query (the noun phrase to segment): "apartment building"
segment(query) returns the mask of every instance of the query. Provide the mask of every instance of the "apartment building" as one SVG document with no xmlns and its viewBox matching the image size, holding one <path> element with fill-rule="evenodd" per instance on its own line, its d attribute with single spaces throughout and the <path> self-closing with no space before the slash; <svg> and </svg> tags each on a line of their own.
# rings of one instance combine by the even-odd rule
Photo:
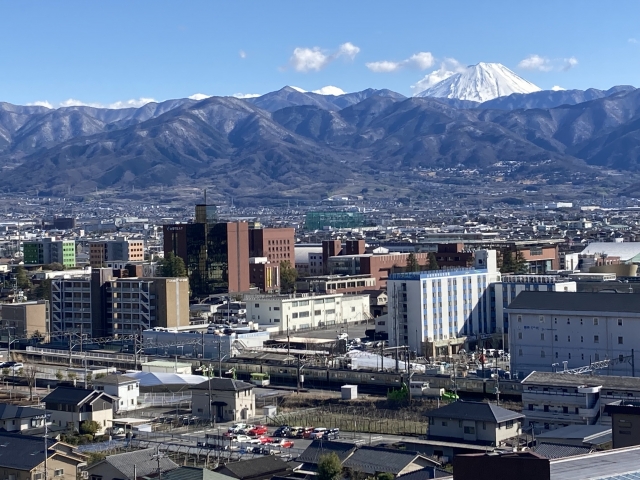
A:
<svg viewBox="0 0 640 480">
<path fill-rule="evenodd" d="M 533 371 L 541 372 L 576 368 L 607 359 L 612 359 L 607 372 L 612 375 L 633 375 L 633 366 L 629 360 L 640 336 L 640 295 L 624 293 L 560 292 L 555 291 L 545 292 L 526 291 L 519 294 L 507 309 L 510 327 L 509 333 L 511 368 L 512 374 L 525 375 Z"/>
<path fill-rule="evenodd" d="M 388 333 L 390 345 L 407 345 L 411 350 L 431 356 L 442 354 L 450 354 L 463 346 L 469 339 L 493 332 L 492 319 L 495 317 L 490 294 L 490 285 L 501 278 L 496 261 L 496 252 L 492 250 L 477 250 L 475 254 L 475 268 L 401 273 L 391 275 L 387 284 L 388 306 L 388 318 L 377 323 Z"/>
<path fill-rule="evenodd" d="M 327 326 L 345 326 L 350 323 L 365 321 L 369 318 L 369 295 L 354 295 L 332 294 L 323 295 L 305 294 L 295 295 L 248 295 L 243 298 L 247 304 L 247 320 L 254 322 L 263 326 L 280 327 L 276 330 L 280 333 L 290 331 Z"/>
<path fill-rule="evenodd" d="M 144 241 L 127 239 L 123 237 L 117 237 L 116 239 L 110 240 L 90 242 L 89 246 L 91 267 L 96 268 L 107 266 L 111 267 L 113 263 L 130 262 L 140 262 L 144 261 Z"/>
<path fill-rule="evenodd" d="M 537 431 L 554 429 L 570 425 L 593 425 L 598 424 L 610 426 L 612 424 L 610 413 L 604 408 L 611 403 L 640 401 L 640 378 L 596 375 L 583 375 L 564 373 L 533 372 L 522 381 L 523 389 L 522 397 L 523 413 L 525 417 L 525 430 L 533 426 Z"/>
<path fill-rule="evenodd" d="M 45 337 L 49 330 L 49 300 L 41 300 L 35 301 L 7 304 L 0 304 L 0 329 L 5 330 L 10 330 L 13 335 L 21 337 L 29 337 L 38 332 Z"/>
<path fill-rule="evenodd" d="M 249 259 L 250 264 L 249 265 L 250 283 L 264 293 L 276 293 L 280 291 L 280 262 L 269 262 L 266 257 L 253 257 Z"/>
<path fill-rule="evenodd" d="M 46 238 L 36 241 L 25 241 L 23 244 L 24 261 L 25 265 L 44 265 L 54 263 L 58 263 L 62 265 L 66 268 L 74 268 L 76 265 L 76 249 L 74 240 L 57 240 L 50 238 Z"/>
<path fill-rule="evenodd" d="M 61 339 L 67 334 L 73 332 L 95 337 L 110 335 L 130 334 L 154 327 L 173 327 L 189 325 L 189 307 L 188 280 L 184 278 L 127 278 L 115 279 L 110 268 L 93 269 L 92 274 L 63 279 L 53 279 L 51 287 L 51 338 Z"/>
<path fill-rule="evenodd" d="M 377 289 L 375 278 L 368 275 L 355 275 L 351 276 L 331 275 L 323 276 L 311 276 L 299 279 L 296 283 L 296 291 L 301 292 L 332 293 L 355 294 L 360 294 Z"/>
<path fill-rule="evenodd" d="M 130 334 L 157 327 L 171 328 L 189 325 L 189 287 L 187 278 L 159 278 L 125 278 L 112 280 L 107 283 L 106 294 L 106 324 L 107 334 L 116 336 Z"/>
</svg>

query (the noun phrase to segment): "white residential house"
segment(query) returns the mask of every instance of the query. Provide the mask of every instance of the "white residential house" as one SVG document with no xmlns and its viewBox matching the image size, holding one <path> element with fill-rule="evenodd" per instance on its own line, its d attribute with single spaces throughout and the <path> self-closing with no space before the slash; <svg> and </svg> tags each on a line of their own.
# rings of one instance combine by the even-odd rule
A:
<svg viewBox="0 0 640 480">
<path fill-rule="evenodd" d="M 116 401 L 114 397 L 99 391 L 88 389 L 60 386 L 42 400 L 45 404 L 47 412 L 51 415 L 52 424 L 77 432 L 83 421 L 95 421 L 99 426 L 98 434 L 102 434 L 111 423 L 113 419 L 113 406 Z"/>
<path fill-rule="evenodd" d="M 103 391 L 108 394 L 118 399 L 115 405 L 115 412 L 121 412 L 136 409 L 139 395 L 140 396 L 139 381 L 136 379 L 125 376 L 127 375 L 111 374 L 93 381 L 95 389 L 99 391 Z"/>
</svg>

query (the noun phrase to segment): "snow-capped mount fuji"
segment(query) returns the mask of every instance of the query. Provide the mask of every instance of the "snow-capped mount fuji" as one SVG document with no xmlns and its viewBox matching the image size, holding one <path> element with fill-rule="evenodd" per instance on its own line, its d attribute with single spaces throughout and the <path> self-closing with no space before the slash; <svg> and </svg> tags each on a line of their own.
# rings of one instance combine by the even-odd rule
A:
<svg viewBox="0 0 640 480">
<path fill-rule="evenodd" d="M 414 96 L 421 97 L 433 97 L 483 102 L 516 93 L 526 94 L 541 91 L 539 87 L 519 76 L 500 63 L 486 63 L 483 62 L 470 66 L 463 72 L 455 74 Z"/>
</svg>

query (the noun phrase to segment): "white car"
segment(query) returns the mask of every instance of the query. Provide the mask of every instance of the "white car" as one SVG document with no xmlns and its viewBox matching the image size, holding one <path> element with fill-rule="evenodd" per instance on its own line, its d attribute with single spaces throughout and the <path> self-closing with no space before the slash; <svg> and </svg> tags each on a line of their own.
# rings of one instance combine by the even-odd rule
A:
<svg viewBox="0 0 640 480">
<path fill-rule="evenodd" d="M 250 437 L 247 435 L 238 435 L 232 438 L 232 442 L 243 443 L 255 444 L 259 444 L 260 440 L 258 438 L 254 438 Z"/>
<path fill-rule="evenodd" d="M 248 425 L 244 423 L 235 423 L 237 424 L 233 424 L 228 430 L 229 433 L 236 433 L 240 430 L 246 429 Z"/>
<path fill-rule="evenodd" d="M 325 434 L 327 430 L 326 428 L 320 427 L 318 428 L 316 428 L 311 432 L 310 437 L 311 439 L 322 438 Z"/>
</svg>

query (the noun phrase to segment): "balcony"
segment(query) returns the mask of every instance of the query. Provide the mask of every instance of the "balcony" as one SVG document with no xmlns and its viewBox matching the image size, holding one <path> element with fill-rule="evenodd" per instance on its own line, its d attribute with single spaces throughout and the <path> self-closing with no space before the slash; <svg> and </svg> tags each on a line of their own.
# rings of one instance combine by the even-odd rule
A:
<svg viewBox="0 0 640 480">
<path fill-rule="evenodd" d="M 600 411 L 600 407 L 601 406 L 597 405 L 592 408 L 579 408 L 579 415 L 585 418 L 592 418 L 596 416 L 599 412 Z"/>
<path fill-rule="evenodd" d="M 527 404 L 531 403 L 535 404 L 567 406 L 584 407 L 586 403 L 586 399 L 585 395 L 553 392 L 544 392 L 538 391 L 534 392 L 525 390 L 522 394 L 522 400 L 523 404 Z"/>
</svg>

